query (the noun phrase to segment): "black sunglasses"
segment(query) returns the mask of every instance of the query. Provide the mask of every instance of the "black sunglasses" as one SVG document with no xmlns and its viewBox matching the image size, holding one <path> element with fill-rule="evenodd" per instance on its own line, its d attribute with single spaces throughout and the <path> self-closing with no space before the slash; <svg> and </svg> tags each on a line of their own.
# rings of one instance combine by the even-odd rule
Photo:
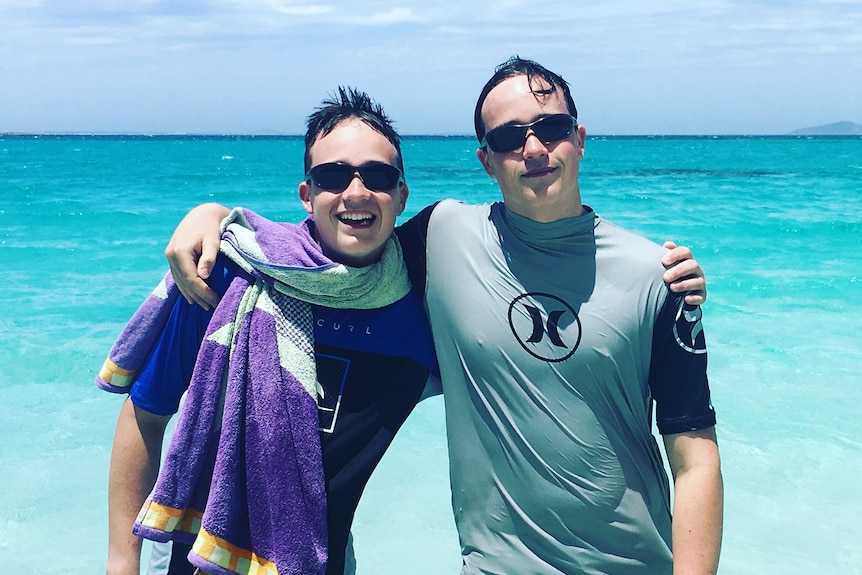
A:
<svg viewBox="0 0 862 575">
<path fill-rule="evenodd" d="M 341 192 L 346 189 L 357 174 L 367 189 L 374 191 L 389 191 L 396 187 L 399 183 L 404 181 L 403 173 L 397 167 L 381 162 L 371 162 L 358 167 L 344 162 L 322 163 L 311 168 L 305 176 L 307 182 L 312 182 L 320 188 L 330 191 Z"/>
<path fill-rule="evenodd" d="M 552 114 L 538 119 L 528 124 L 509 124 L 499 126 L 487 132 L 481 142 L 482 147 L 487 146 L 493 151 L 498 153 L 511 152 L 522 148 L 526 141 L 528 131 L 531 130 L 545 145 L 567 138 L 577 124 L 577 118 L 568 114 Z"/>
</svg>

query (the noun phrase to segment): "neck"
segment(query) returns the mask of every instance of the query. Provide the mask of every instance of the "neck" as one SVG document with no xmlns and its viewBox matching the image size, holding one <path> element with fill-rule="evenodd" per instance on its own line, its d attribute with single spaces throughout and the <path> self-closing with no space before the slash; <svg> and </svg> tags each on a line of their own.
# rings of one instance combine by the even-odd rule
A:
<svg viewBox="0 0 862 575">
<path fill-rule="evenodd" d="M 579 203 L 575 205 L 567 206 L 562 209 L 558 206 L 551 206 L 537 207 L 526 205 L 513 205 L 513 202 L 504 202 L 507 210 L 526 218 L 541 223 L 549 223 L 561 220 L 580 216 L 584 211 L 583 206 Z"/>
</svg>

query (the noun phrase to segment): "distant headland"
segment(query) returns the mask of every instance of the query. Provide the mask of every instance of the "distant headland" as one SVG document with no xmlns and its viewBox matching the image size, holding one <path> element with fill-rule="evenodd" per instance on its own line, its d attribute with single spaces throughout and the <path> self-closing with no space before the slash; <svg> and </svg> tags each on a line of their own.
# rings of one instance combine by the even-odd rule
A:
<svg viewBox="0 0 862 575">
<path fill-rule="evenodd" d="M 790 133 L 789 135 L 798 136 L 847 136 L 862 135 L 862 125 L 847 121 L 842 121 L 834 123 L 800 129 Z"/>
</svg>

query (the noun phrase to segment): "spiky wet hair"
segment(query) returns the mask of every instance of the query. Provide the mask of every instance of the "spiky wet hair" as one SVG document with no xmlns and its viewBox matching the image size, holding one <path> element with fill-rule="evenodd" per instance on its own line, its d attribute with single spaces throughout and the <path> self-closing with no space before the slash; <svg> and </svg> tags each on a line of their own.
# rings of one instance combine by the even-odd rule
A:
<svg viewBox="0 0 862 575">
<path fill-rule="evenodd" d="M 371 99 L 367 93 L 352 87 L 339 86 L 336 92 L 321 102 L 320 106 L 307 118 L 307 130 L 305 136 L 305 150 L 304 165 L 306 173 L 311 167 L 310 149 L 318 139 L 327 135 L 341 123 L 351 119 L 357 119 L 363 122 L 382 135 L 395 147 L 397 154 L 396 162 L 399 169 L 404 172 L 400 143 L 401 138 L 393 126 L 393 122 L 387 115 L 380 104 Z"/>
</svg>

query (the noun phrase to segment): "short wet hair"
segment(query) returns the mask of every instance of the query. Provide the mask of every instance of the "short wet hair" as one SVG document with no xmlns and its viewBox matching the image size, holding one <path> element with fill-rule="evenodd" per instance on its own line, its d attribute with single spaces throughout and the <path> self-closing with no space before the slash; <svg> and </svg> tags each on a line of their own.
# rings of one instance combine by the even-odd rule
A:
<svg viewBox="0 0 862 575">
<path fill-rule="evenodd" d="M 336 92 L 322 102 L 308 118 L 306 123 L 304 167 L 306 172 L 311 169 L 310 149 L 318 139 L 327 135 L 343 122 L 353 119 L 360 120 L 385 137 L 395 148 L 397 153 L 396 160 L 398 169 L 404 172 L 401 150 L 401 137 L 394 128 L 393 122 L 387 115 L 380 104 L 371 99 L 367 93 L 352 87 L 339 86 Z"/>
<path fill-rule="evenodd" d="M 475 107 L 474 116 L 474 125 L 477 138 L 481 144 L 487 130 L 481 116 L 481 111 L 483 104 L 491 90 L 504 81 L 510 78 L 522 75 L 526 76 L 532 92 L 536 98 L 554 93 L 557 89 L 561 90 L 569 112 L 572 116 L 577 117 L 577 110 L 571 94 L 568 82 L 560 76 L 534 61 L 521 58 L 516 55 L 496 67 L 494 73 L 482 89 Z M 547 89 L 533 90 L 533 82 L 535 78 L 543 79 L 549 86 Z"/>
</svg>

